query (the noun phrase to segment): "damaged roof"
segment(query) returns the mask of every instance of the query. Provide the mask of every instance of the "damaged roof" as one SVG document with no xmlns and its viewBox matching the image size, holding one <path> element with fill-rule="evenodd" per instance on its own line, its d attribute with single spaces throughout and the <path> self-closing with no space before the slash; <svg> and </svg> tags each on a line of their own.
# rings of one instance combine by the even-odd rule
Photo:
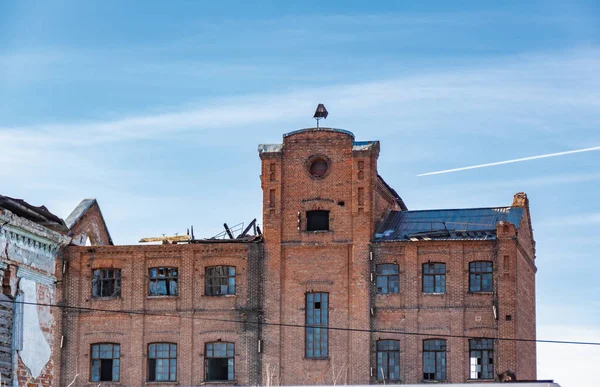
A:
<svg viewBox="0 0 600 387">
<path fill-rule="evenodd" d="M 505 221 L 514 225 L 518 229 L 523 211 L 523 207 L 492 207 L 490 208 L 455 209 L 411 211 L 391 211 L 378 228 L 374 237 L 374 242 L 431 240 L 487 240 L 496 239 L 496 223 Z"/>
<path fill-rule="evenodd" d="M 0 207 L 7 209 L 16 215 L 22 217 L 39 224 L 48 227 L 57 231 L 66 231 L 65 222 L 60 218 L 49 211 L 44 205 L 40 206 L 33 206 L 22 199 L 18 199 L 0 195 Z"/>
<path fill-rule="evenodd" d="M 86 198 L 81 201 L 78 205 L 71 213 L 67 218 L 65 222 L 70 231 L 74 226 L 85 214 L 95 203 L 99 206 L 95 198 Z M 108 228 L 104 219 L 102 212 L 100 210 L 100 216 L 107 234 L 110 243 L 113 244 Z"/>
<path fill-rule="evenodd" d="M 378 145 L 380 141 L 354 141 L 352 151 L 363 151 L 370 150 Z M 283 148 L 283 144 L 259 144 L 258 149 L 258 154 L 269 153 L 276 153 L 281 152 Z"/>
</svg>

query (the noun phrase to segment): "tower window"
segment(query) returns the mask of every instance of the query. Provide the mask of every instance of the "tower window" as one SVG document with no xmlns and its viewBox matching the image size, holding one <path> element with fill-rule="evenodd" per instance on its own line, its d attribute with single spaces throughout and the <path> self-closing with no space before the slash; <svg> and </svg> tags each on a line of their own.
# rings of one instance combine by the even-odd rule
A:
<svg viewBox="0 0 600 387">
<path fill-rule="evenodd" d="M 312 211 L 307 211 L 306 216 L 307 214 L 307 231 L 329 231 L 329 211 L 321 210 L 314 210 Z"/>
<path fill-rule="evenodd" d="M 323 178 L 327 172 L 328 170 L 328 164 L 327 160 L 321 157 L 318 157 L 310 161 L 309 168 L 309 172 L 312 177 L 317 178 Z"/>
</svg>

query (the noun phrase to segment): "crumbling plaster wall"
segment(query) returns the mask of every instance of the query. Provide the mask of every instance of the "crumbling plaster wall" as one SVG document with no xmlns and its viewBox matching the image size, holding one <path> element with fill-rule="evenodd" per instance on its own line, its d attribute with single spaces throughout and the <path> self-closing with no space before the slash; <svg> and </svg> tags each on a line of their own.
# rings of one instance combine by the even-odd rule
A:
<svg viewBox="0 0 600 387">
<path fill-rule="evenodd" d="M 5 209 L 0 209 L 0 271 L 2 275 L 3 293 L 13 299 L 19 295 L 19 299 L 26 303 L 20 308 L 15 308 L 13 331 L 19 333 L 12 343 L 13 386 L 54 386 L 54 364 L 51 360 L 54 343 L 54 335 L 56 331 L 55 317 L 59 312 L 52 307 L 32 304 L 54 304 L 56 288 L 55 282 L 56 256 L 61 246 L 69 244 L 70 238 L 16 215 Z"/>
</svg>

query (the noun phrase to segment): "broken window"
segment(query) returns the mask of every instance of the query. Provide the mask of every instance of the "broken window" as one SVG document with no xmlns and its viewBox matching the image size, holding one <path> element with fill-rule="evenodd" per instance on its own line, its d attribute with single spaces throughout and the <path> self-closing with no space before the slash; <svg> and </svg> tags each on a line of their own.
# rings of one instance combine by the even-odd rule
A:
<svg viewBox="0 0 600 387">
<path fill-rule="evenodd" d="M 210 296 L 235 295 L 235 267 L 231 266 L 215 266 L 215 267 L 206 267 L 205 288 L 205 294 Z"/>
<path fill-rule="evenodd" d="M 148 352 L 148 381 L 177 381 L 177 344 L 167 343 L 154 343 L 149 345 Z"/>
<path fill-rule="evenodd" d="M 493 352 L 493 339 L 469 339 L 470 357 L 470 379 L 494 379 Z"/>
<path fill-rule="evenodd" d="M 481 262 L 471 262 L 469 265 L 469 288 L 470 292 L 474 293 L 479 292 L 493 292 L 493 267 L 491 262 L 479 261 Z"/>
<path fill-rule="evenodd" d="M 306 293 L 306 300 L 306 357 L 308 358 L 328 358 L 328 293 Z"/>
<path fill-rule="evenodd" d="M 423 341 L 423 380 L 446 380 L 446 341 L 439 339 L 429 339 Z"/>
<path fill-rule="evenodd" d="M 207 343 L 205 350 L 205 372 L 206 374 L 205 381 L 230 381 L 234 380 L 234 343 L 218 342 L 214 342 L 212 343 Z"/>
<path fill-rule="evenodd" d="M 121 293 L 121 269 L 96 269 L 93 271 L 92 284 L 92 297 L 120 297 Z"/>
<path fill-rule="evenodd" d="M 423 265 L 423 293 L 446 293 L 446 265 L 443 263 L 427 263 Z"/>
<path fill-rule="evenodd" d="M 381 264 L 376 266 L 377 282 L 377 294 L 384 294 L 399 293 L 399 270 L 397 264 Z"/>
<path fill-rule="evenodd" d="M 102 343 L 100 344 L 93 344 L 91 347 L 91 381 L 97 382 L 108 381 L 119 381 L 120 361 L 120 344 Z"/>
<path fill-rule="evenodd" d="M 377 380 L 385 382 L 388 381 L 400 381 L 400 364 L 399 366 L 400 351 L 399 342 L 396 340 L 379 340 L 376 345 L 377 349 Z"/>
<path fill-rule="evenodd" d="M 158 268 L 153 268 L 149 269 L 149 296 L 174 296 L 178 295 L 178 269 L 173 267 L 160 267 Z"/>
<path fill-rule="evenodd" d="M 312 211 L 307 211 L 306 215 L 307 219 L 307 226 L 306 231 L 329 231 L 329 211 L 321 210 L 314 210 Z"/>
</svg>

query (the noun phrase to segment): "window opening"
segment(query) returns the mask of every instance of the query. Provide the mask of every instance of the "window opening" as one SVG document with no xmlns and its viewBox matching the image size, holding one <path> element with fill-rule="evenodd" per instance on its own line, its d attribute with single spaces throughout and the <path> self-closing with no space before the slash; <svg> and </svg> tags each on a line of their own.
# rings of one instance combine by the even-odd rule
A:
<svg viewBox="0 0 600 387">
<path fill-rule="evenodd" d="M 329 211 L 321 210 L 314 210 L 312 211 L 307 211 L 307 231 L 329 231 Z"/>
<path fill-rule="evenodd" d="M 446 293 L 446 263 L 427 263 L 423 265 L 423 293 Z"/>
<path fill-rule="evenodd" d="M 212 343 L 207 343 L 205 350 L 205 359 L 206 381 L 229 381 L 234 380 L 234 343 L 218 342 L 214 342 Z"/>
<path fill-rule="evenodd" d="M 159 268 L 153 268 L 149 269 L 149 296 L 174 296 L 178 295 L 178 269 L 173 267 L 161 267 Z"/>
<path fill-rule="evenodd" d="M 234 295 L 236 290 L 235 277 L 235 267 L 231 266 L 216 266 L 206 268 L 205 284 L 206 282 L 205 291 L 205 295 L 211 296 Z"/>
<path fill-rule="evenodd" d="M 148 381 L 177 381 L 177 344 L 165 343 L 154 343 L 149 345 L 148 354 Z"/>
<path fill-rule="evenodd" d="M 121 293 L 121 269 L 96 269 L 93 271 L 92 286 L 92 297 L 120 297 Z"/>
<path fill-rule="evenodd" d="M 492 262 L 486 262 L 482 261 L 480 262 L 471 262 L 469 265 L 469 286 L 470 292 L 476 293 L 477 292 L 492 292 L 493 290 L 492 282 L 493 270 Z"/>
<path fill-rule="evenodd" d="M 379 340 L 376 345 L 377 347 L 377 381 L 396 381 L 400 380 L 400 363 L 399 365 L 400 351 L 399 342 L 396 340 Z"/>
<path fill-rule="evenodd" d="M 306 358 L 324 358 L 328 357 L 328 293 L 306 293 L 306 326 L 305 330 L 306 338 Z"/>
<path fill-rule="evenodd" d="M 470 379 L 494 379 L 493 353 L 493 339 L 469 339 L 470 355 Z"/>
<path fill-rule="evenodd" d="M 120 361 L 120 344 L 115 344 L 104 343 L 102 344 L 93 344 L 91 350 L 92 350 L 92 354 L 91 358 L 92 364 L 91 380 L 95 382 L 98 381 L 119 381 Z"/>
<path fill-rule="evenodd" d="M 315 159 L 310 163 L 309 171 L 310 175 L 317 178 L 321 178 L 324 177 L 327 172 L 328 168 L 328 164 L 326 160 L 320 157 Z"/>
<path fill-rule="evenodd" d="M 397 264 L 381 264 L 376 266 L 377 282 L 377 294 L 386 294 L 399 293 L 399 270 Z"/>
<path fill-rule="evenodd" d="M 423 380 L 446 380 L 446 341 L 438 339 L 429 339 L 423 341 Z"/>
</svg>

